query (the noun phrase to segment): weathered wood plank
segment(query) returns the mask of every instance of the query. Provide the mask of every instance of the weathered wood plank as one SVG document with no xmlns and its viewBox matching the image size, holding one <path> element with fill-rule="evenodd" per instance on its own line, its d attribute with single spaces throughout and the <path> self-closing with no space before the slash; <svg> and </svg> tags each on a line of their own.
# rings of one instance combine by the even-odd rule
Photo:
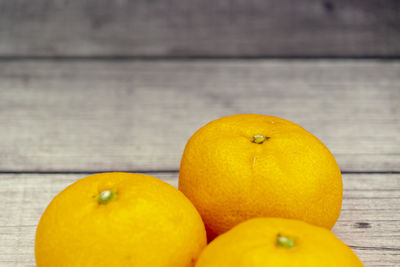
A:
<svg viewBox="0 0 400 267">
<path fill-rule="evenodd" d="M 113 170 L 177 170 L 184 146 L 189 137 L 200 127 L 209 121 L 225 115 L 240 113 L 255 113 L 275 115 L 298 123 L 321 139 L 333 152 L 342 170 L 347 171 L 400 171 L 400 61 L 270 61 L 187 61 L 167 62 L 163 61 L 103 62 L 70 61 L 64 62 L 11 62 L 0 64 L 0 171 L 90 171 Z"/>
<path fill-rule="evenodd" d="M 400 223 L 400 174 L 370 174 L 366 175 L 352 174 L 344 174 L 344 196 L 342 213 L 338 222 L 334 228 L 334 233 L 346 243 L 351 246 L 367 266 L 396 266 L 400 264 L 400 246 L 398 242 L 400 235 L 399 231 Z M 0 214 L 0 262 L 0 266 L 34 266 L 34 255 L 33 250 L 35 229 L 39 219 L 46 206 L 57 193 L 77 179 L 87 175 L 83 174 L 0 174 L 0 200 L 2 212 Z M 162 179 L 176 186 L 178 173 L 154 173 L 153 175 Z"/>
<path fill-rule="evenodd" d="M 92 56 L 96 55 L 111 56 L 125 55 L 138 56 L 304 56 L 400 56 L 400 50 L 400 6 L 397 0 L 378 1 L 374 0 L 305 0 L 301 1 L 281 0 L 224 0 L 220 1 L 206 0 L 194 0 L 190 1 L 170 0 L 134 1 L 124 0 L 114 1 L 100 0 L 77 1 L 55 0 L 36 0 L 34 5 L 30 0 L 0 0 L 0 56 Z"/>
</svg>

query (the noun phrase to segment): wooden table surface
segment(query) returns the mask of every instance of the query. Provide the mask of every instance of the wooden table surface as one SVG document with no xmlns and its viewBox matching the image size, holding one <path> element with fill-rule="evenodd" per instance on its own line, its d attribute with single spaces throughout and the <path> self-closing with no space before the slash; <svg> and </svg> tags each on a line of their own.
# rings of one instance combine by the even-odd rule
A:
<svg viewBox="0 0 400 267">
<path fill-rule="evenodd" d="M 209 121 L 225 115 L 243 113 L 268 114 L 286 118 L 301 125 L 322 140 L 334 154 L 342 170 L 344 185 L 344 196 L 342 212 L 333 232 L 354 249 L 366 266 L 400 266 L 400 62 L 395 60 L 206 60 L 43 60 L 24 59 L 0 62 L 0 250 L 0 266 L 34 266 L 34 234 L 40 216 L 52 198 L 66 186 L 90 173 L 108 171 L 123 171 L 149 173 L 177 186 L 180 157 L 186 141 L 200 127 Z"/>
</svg>

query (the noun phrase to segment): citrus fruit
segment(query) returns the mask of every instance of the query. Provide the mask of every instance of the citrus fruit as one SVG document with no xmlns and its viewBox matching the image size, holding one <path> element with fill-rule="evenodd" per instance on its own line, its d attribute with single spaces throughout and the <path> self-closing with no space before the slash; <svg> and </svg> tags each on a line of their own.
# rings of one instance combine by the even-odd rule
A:
<svg viewBox="0 0 400 267">
<path fill-rule="evenodd" d="M 199 129 L 189 140 L 185 148 L 181 162 L 179 181 L 179 188 L 192 202 L 201 214 L 210 239 L 228 230 L 237 224 L 247 219 L 255 217 L 282 217 L 302 220 L 329 229 L 333 227 L 340 213 L 342 198 L 342 182 L 340 170 L 332 154 L 317 138 L 295 123 L 279 118 L 271 116 L 251 114 L 243 114 L 224 117 L 211 122 Z"/>
<path fill-rule="evenodd" d="M 206 233 L 200 216 L 195 208 L 185 196 L 172 186 L 156 178 L 147 175 L 126 173 L 104 173 L 92 175 L 79 180 L 65 189 L 54 198 L 46 209 L 40 220 L 36 233 L 35 251 L 37 267 L 114 266 L 122 267 L 129 266 L 169 266 L 173 267 L 184 266 L 193 266 L 199 254 L 206 244 Z"/>
<path fill-rule="evenodd" d="M 204 249 L 195 267 L 278 267 L 318 267 L 322 266 L 329 267 L 361 267 L 363 265 L 354 252 L 327 229 L 308 224 L 304 222 L 295 220 L 279 218 L 255 218 L 241 223 L 229 231 L 219 236 L 214 240 Z"/>
</svg>

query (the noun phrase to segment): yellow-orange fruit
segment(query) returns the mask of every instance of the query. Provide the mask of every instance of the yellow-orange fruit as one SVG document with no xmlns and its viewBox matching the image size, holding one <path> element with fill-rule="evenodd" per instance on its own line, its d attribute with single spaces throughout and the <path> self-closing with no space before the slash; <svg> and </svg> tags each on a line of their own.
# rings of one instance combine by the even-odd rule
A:
<svg viewBox="0 0 400 267">
<path fill-rule="evenodd" d="M 201 214 L 210 238 L 227 231 L 237 224 L 247 219 L 260 216 L 292 218 L 301 220 L 330 229 L 333 227 L 340 213 L 342 198 L 342 182 L 340 170 L 333 156 L 324 144 L 314 136 L 298 125 L 289 121 L 271 116 L 251 114 L 243 114 L 224 117 L 211 122 L 200 129 L 191 137 L 186 146 L 182 157 L 179 178 L 179 188 L 192 202 Z"/>
<path fill-rule="evenodd" d="M 200 256 L 198 261 L 195 267 L 322 267 L 362 267 L 363 265 L 354 252 L 327 229 L 308 224 L 304 222 L 294 220 L 278 218 L 255 218 L 244 222 L 236 226 L 226 233 L 219 236 L 207 246 Z"/>
<path fill-rule="evenodd" d="M 203 222 L 195 208 L 185 196 L 172 186 L 158 179 L 147 175 L 126 173 L 104 173 L 93 175 L 79 180 L 65 189 L 54 198 L 43 214 L 37 227 L 35 249 L 37 267 L 96 267 L 107 266 L 130 267 L 134 266 L 175 267 L 192 267 L 199 254 L 206 244 L 206 234 Z"/>
</svg>

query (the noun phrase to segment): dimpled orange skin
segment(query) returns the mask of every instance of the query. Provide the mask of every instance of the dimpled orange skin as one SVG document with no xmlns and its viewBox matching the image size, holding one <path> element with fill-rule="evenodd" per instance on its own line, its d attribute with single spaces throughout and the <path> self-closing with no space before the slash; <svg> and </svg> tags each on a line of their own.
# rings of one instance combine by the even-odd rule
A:
<svg viewBox="0 0 400 267">
<path fill-rule="evenodd" d="M 331 229 L 337 220 L 341 210 L 342 194 L 342 182 L 340 170 L 332 154 L 318 139 L 298 125 L 289 121 L 271 116 L 251 114 L 243 114 L 224 117 L 213 121 L 201 128 L 191 137 L 186 146 L 181 161 L 179 180 L 179 189 L 189 198 L 199 211 L 205 224 L 210 239 L 230 229 L 237 224 L 247 219 L 255 217 L 282 217 L 302 220 L 320 226 Z M 252 142 L 255 135 L 261 135 L 268 138 L 262 143 Z"/>
<path fill-rule="evenodd" d="M 121 267 L 130 266 L 156 266 L 180 267 L 193 266 L 199 254 L 206 244 L 206 233 L 200 216 L 194 207 L 184 195 L 172 186 L 156 178 L 141 174 L 119 173 L 104 173 L 93 175 L 79 180 L 68 187 L 54 198 L 43 214 L 37 229 L 35 247 L 37 267 L 66 267 L 117 266 Z M 104 190 L 114 190 L 117 197 L 106 204 L 100 204 L 96 198 Z"/>
<path fill-rule="evenodd" d="M 278 218 L 258 218 L 251 219 L 238 225 L 226 233 L 221 235 L 209 244 L 199 257 L 196 267 L 290 267 L 362 267 L 363 265 L 354 252 L 327 229 L 311 225 L 300 221 Z M 278 244 L 278 235 L 294 239 L 294 246 L 290 248 L 282 246 Z"/>
</svg>

